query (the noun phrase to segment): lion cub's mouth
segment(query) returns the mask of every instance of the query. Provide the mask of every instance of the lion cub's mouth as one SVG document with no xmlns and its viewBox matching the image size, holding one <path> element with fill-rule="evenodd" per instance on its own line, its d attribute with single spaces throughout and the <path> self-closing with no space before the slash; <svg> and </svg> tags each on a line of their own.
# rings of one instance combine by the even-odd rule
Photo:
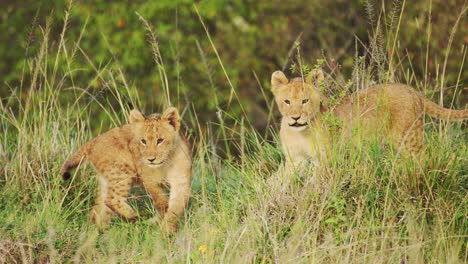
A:
<svg viewBox="0 0 468 264">
<path fill-rule="evenodd" d="M 297 127 L 295 128 L 299 127 L 302 127 L 307 126 L 307 122 L 301 124 L 301 123 L 296 122 L 292 124 L 289 124 L 290 127 Z"/>
<path fill-rule="evenodd" d="M 157 163 L 151 162 L 153 163 L 147 163 L 147 166 L 153 168 L 157 168 L 162 166 L 164 162 Z"/>
</svg>

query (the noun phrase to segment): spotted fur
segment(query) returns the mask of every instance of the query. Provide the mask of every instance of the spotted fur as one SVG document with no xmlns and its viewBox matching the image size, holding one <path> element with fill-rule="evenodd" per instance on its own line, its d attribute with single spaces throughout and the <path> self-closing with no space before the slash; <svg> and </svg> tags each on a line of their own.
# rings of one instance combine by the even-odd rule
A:
<svg viewBox="0 0 468 264">
<path fill-rule="evenodd" d="M 127 203 L 127 198 L 132 185 L 138 182 L 144 186 L 152 198 L 154 205 L 162 216 L 164 227 L 171 231 L 176 230 L 178 220 L 183 213 L 191 192 L 191 155 L 188 142 L 179 132 L 180 122 L 177 110 L 171 107 L 162 114 L 155 114 L 144 117 L 137 109 L 130 112 L 129 124 L 115 128 L 89 141 L 79 149 L 62 165 L 61 173 L 65 179 L 70 177 L 70 170 L 85 160 L 90 161 L 99 175 L 99 185 L 94 206 L 91 213 L 91 217 L 94 223 L 100 227 L 106 227 L 109 223 L 114 212 L 129 221 L 133 221 L 138 217 L 138 213 Z M 169 186 L 170 196 L 165 195 L 164 186 Z"/>
<path fill-rule="evenodd" d="M 343 99 L 335 109 L 326 109 L 323 103 L 325 99 L 321 95 L 317 86 L 323 79 L 323 72 L 315 69 L 308 77 L 302 78 L 287 79 L 283 72 L 277 71 L 272 74 L 271 83 L 272 91 L 282 116 L 280 135 L 287 166 L 294 165 L 305 160 L 313 160 L 318 161 L 319 157 L 323 155 L 324 148 L 337 135 L 330 135 L 325 133 L 319 117 L 325 112 L 330 112 L 342 122 L 343 140 L 354 140 L 357 133 L 363 140 L 375 136 L 380 140 L 387 140 L 398 149 L 414 154 L 419 153 L 423 147 L 423 113 L 442 119 L 453 120 L 462 120 L 468 118 L 468 110 L 452 110 L 441 107 L 427 99 L 409 86 L 402 84 L 379 84 L 357 92 Z"/>
</svg>

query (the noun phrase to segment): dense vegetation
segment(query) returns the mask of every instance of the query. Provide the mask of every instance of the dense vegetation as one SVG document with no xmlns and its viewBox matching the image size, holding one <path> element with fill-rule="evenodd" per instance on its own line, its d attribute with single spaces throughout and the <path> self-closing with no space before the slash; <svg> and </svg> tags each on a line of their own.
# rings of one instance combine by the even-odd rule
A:
<svg viewBox="0 0 468 264">
<path fill-rule="evenodd" d="M 317 59 L 326 60 L 325 70 L 336 75 L 343 73 L 345 79 L 350 79 L 356 56 L 365 56 L 376 63 L 379 71 L 387 71 L 390 62 L 395 69 L 396 79 L 431 91 L 438 90 L 437 83 L 448 86 L 446 104 L 450 104 L 457 80 L 467 81 L 468 71 L 460 71 L 468 33 L 466 15 L 457 23 L 465 0 L 405 1 L 386 1 L 383 7 L 379 1 L 273 1 L 268 0 L 252 1 L 202 1 L 197 4 L 198 14 L 191 0 L 158 1 L 132 1 L 126 4 L 106 1 L 78 1 L 71 4 L 62 0 L 48 1 L 6 1 L 1 11 L 0 36 L 0 73 L 7 85 L 0 90 L 0 96 L 7 96 L 11 90 L 19 86 L 26 59 L 33 60 L 41 46 L 44 27 L 50 26 L 48 56 L 57 54 L 66 15 L 67 19 L 66 47 L 72 49 L 77 44 L 80 48 L 68 56 L 75 55 L 71 66 L 59 57 L 58 65 L 60 73 L 69 72 L 71 67 L 78 69 L 65 80 L 65 87 L 75 86 L 83 88 L 95 96 L 106 97 L 109 91 L 107 81 L 94 78 L 95 68 L 123 72 L 128 83 L 144 100 L 144 110 L 151 111 L 159 110 L 164 101 L 163 92 L 164 86 L 152 56 L 145 28 L 138 14 L 147 19 L 158 38 L 158 43 L 175 104 L 182 107 L 193 104 L 202 123 L 216 119 L 217 107 L 236 115 L 241 114 L 240 106 L 232 100 L 231 88 L 234 88 L 250 119 L 267 120 L 268 111 L 259 87 L 269 87 L 269 76 L 276 69 L 288 70 L 296 59 L 296 49 L 298 44 L 302 59 L 309 64 L 315 64 Z M 463 107 L 468 98 L 466 93 L 456 97 L 455 106 Z M 254 124 L 257 129 L 264 130 L 267 123 L 259 121 Z M 223 62 L 225 72 L 221 69 L 219 59 Z M 442 71 L 444 78 L 440 80 Z"/>
<path fill-rule="evenodd" d="M 373 145 L 350 149 L 344 145 L 337 145 L 330 157 L 330 167 L 305 172 L 292 178 L 276 172 L 283 158 L 277 142 L 278 116 L 269 91 L 270 73 L 283 68 L 290 76 L 321 66 L 327 74 L 325 92 L 332 100 L 374 82 L 399 81 L 411 84 L 434 100 L 455 108 L 466 108 L 468 73 L 465 66 L 467 37 L 467 1 L 350 1 L 196 1 L 189 0 L 112 2 L 100 0 L 71 3 L 57 1 L 5 1 L 0 12 L 0 77 L 0 263 L 92 262 L 145 263 L 177 262 L 282 263 L 432 263 L 467 263 L 467 183 L 468 153 L 465 122 L 448 123 L 426 118 L 426 149 L 420 161 L 402 159 L 396 153 Z M 129 224 L 117 218 L 109 229 L 100 232 L 89 222 L 88 213 L 92 205 L 96 181 L 90 166 L 79 169 L 71 182 L 63 182 L 58 174 L 60 163 L 77 147 L 99 133 L 126 122 L 127 111 L 135 106 L 148 113 L 161 111 L 168 103 L 180 108 L 193 147 L 194 159 L 193 197 L 177 234 L 169 237 L 160 232 L 159 226 L 143 219 Z M 131 198 L 131 204 L 150 216 L 155 213 L 144 190 L 136 188 Z"/>
</svg>

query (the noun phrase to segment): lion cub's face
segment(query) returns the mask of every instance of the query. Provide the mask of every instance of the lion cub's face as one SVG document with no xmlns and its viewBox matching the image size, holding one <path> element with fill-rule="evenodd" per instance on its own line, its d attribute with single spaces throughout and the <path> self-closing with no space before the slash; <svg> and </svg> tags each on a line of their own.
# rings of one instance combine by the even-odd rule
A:
<svg viewBox="0 0 468 264">
<path fill-rule="evenodd" d="M 132 130 L 136 138 L 142 158 L 142 162 L 149 167 L 156 168 L 163 166 L 166 161 L 170 158 L 176 146 L 175 141 L 177 138 L 180 126 L 179 115 L 176 108 L 170 107 L 161 115 L 155 114 L 144 117 L 142 113 L 136 110 L 132 110 L 130 113 L 130 123 L 132 126 Z"/>
<path fill-rule="evenodd" d="M 318 90 L 312 83 L 311 78 L 315 76 L 309 76 L 304 80 L 301 78 L 296 78 L 288 80 L 282 71 L 275 71 L 271 76 L 272 91 L 275 97 L 276 102 L 283 117 L 283 124 L 286 123 L 288 128 L 294 131 L 301 131 L 307 128 L 308 124 L 315 119 L 320 110 L 320 96 Z M 315 71 L 313 74 L 317 74 Z"/>
</svg>

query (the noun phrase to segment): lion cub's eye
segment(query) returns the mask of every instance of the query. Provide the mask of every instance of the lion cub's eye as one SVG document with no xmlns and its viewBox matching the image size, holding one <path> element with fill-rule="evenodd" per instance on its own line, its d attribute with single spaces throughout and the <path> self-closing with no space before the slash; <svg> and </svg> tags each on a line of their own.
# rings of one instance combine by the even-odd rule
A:
<svg viewBox="0 0 468 264">
<path fill-rule="evenodd" d="M 309 102 L 309 99 L 303 99 L 302 102 L 302 104 L 305 104 Z"/>
<path fill-rule="evenodd" d="M 146 145 L 146 143 L 147 143 L 145 139 L 141 139 L 141 143 L 144 145 Z"/>
<path fill-rule="evenodd" d="M 290 100 L 286 100 L 288 99 L 284 100 L 284 102 L 288 105 L 290 105 Z"/>
<path fill-rule="evenodd" d="M 164 142 L 164 139 L 163 138 L 159 138 L 157 141 L 158 146 L 159 145 Z"/>
</svg>

